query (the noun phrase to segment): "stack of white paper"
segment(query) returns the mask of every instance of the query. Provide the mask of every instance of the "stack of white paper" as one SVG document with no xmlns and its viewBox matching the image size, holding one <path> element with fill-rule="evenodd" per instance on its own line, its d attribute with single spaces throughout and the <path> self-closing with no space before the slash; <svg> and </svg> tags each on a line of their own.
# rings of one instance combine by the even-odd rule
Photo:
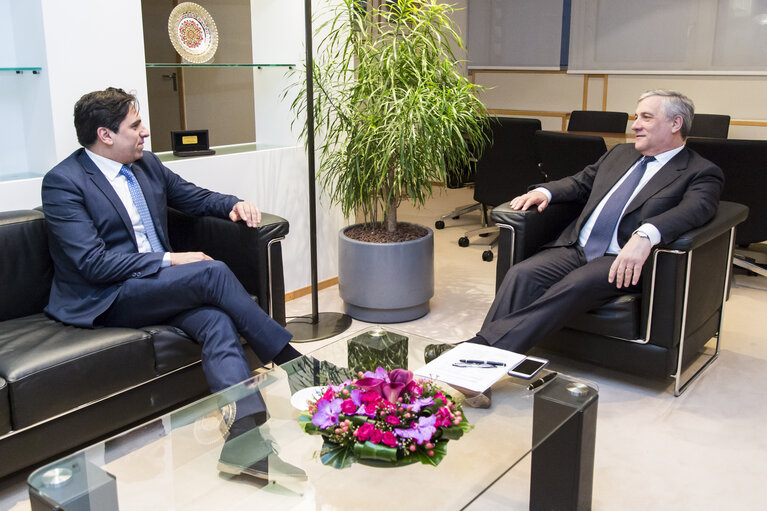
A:
<svg viewBox="0 0 767 511">
<path fill-rule="evenodd" d="M 446 352 L 413 373 L 418 376 L 444 382 L 450 385 L 460 387 L 479 392 L 484 391 L 506 374 L 508 370 L 519 364 L 526 357 L 524 355 L 489 346 L 471 343 L 461 343 L 454 348 Z M 457 366 L 453 364 L 461 364 L 461 360 L 468 360 L 484 362 L 497 362 L 504 365 L 496 365 L 492 367 L 473 367 L 471 363 L 464 366 Z"/>
</svg>

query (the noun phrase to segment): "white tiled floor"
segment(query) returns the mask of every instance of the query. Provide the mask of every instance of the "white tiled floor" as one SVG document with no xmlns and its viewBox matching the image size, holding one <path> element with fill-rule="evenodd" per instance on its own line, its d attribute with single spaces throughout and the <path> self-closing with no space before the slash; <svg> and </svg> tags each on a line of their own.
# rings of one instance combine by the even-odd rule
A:
<svg viewBox="0 0 767 511">
<path fill-rule="evenodd" d="M 727 305 L 720 359 L 682 397 L 674 398 L 672 380 L 650 380 L 548 354 L 553 369 L 595 382 L 600 389 L 593 499 L 593 510 L 759 510 L 767 508 L 767 495 L 763 482 L 767 476 L 767 435 L 763 430 L 767 420 L 767 334 L 767 279 L 738 276 Z M 456 220 L 448 220 L 446 229 L 435 231 L 435 292 L 429 315 L 395 328 L 446 341 L 457 341 L 471 337 L 478 329 L 493 297 L 495 264 L 481 261 L 482 245 L 459 248 L 457 241 L 464 231 L 480 222 L 477 212 Z M 528 468 L 523 463 L 492 488 L 474 508 L 479 509 L 524 509 L 519 496 L 526 491 Z M 401 219 L 432 226 L 437 218 L 456 205 L 471 202 L 471 190 L 438 190 L 425 209 L 401 208 Z M 23 484 L 0 480 L 0 509 L 28 509 Z M 319 293 L 320 311 L 343 311 L 336 285 Z M 287 303 L 288 315 L 296 316 L 311 313 L 311 302 L 308 296 Z M 296 344 L 300 351 L 314 350 L 320 343 Z M 366 324 L 354 321 L 350 331 L 362 328 Z"/>
</svg>

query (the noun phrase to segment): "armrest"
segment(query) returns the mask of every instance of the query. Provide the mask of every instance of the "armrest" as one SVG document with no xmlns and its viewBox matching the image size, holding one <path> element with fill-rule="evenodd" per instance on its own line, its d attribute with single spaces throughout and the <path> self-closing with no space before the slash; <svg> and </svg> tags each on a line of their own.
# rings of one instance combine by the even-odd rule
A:
<svg viewBox="0 0 767 511">
<path fill-rule="evenodd" d="M 541 246 L 553 240 L 560 233 L 576 218 L 582 209 L 582 204 L 573 202 L 550 204 L 541 214 L 534 207 L 526 211 L 512 210 L 507 202 L 493 209 L 491 219 L 500 227 L 499 244 L 496 272 L 496 289 L 497 289 L 511 265 L 532 255 L 538 251 Z"/>
<path fill-rule="evenodd" d="M 682 316 L 686 319 L 686 332 L 707 331 L 704 326 L 721 308 L 726 292 L 725 285 L 730 268 L 729 250 L 732 239 L 729 234 L 731 229 L 746 219 L 749 209 L 741 204 L 721 201 L 713 219 L 703 226 L 689 231 L 670 243 L 655 246 L 643 269 L 642 296 L 642 325 L 647 321 L 651 304 L 653 309 L 651 343 L 673 349 L 678 346 Z M 686 285 L 689 263 L 689 290 Z M 686 297 L 695 297 L 687 302 Z M 651 277 L 654 273 L 655 283 Z M 643 327 L 642 336 L 646 333 Z"/>
<path fill-rule="evenodd" d="M 491 217 L 497 224 L 512 227 L 515 233 L 515 245 L 523 248 L 524 259 L 537 251 L 543 245 L 551 241 L 560 233 L 575 219 L 582 209 L 582 204 L 571 202 L 567 203 L 557 203 L 551 204 L 540 214 L 536 208 L 531 208 L 526 211 L 512 210 L 507 202 L 493 209 Z"/>
<path fill-rule="evenodd" d="M 673 250 L 687 251 L 695 249 L 703 245 L 727 231 L 738 224 L 746 220 L 749 210 L 746 206 L 736 203 L 724 201 L 720 201 L 717 212 L 713 219 L 701 227 L 692 230 L 685 233 L 677 239 L 667 244 L 658 245 L 658 248 Z"/>
<path fill-rule="evenodd" d="M 276 241 L 285 237 L 289 231 L 289 222 L 281 217 L 262 212 L 262 224 L 256 229 L 249 228 L 242 222 L 233 223 L 229 220 L 210 216 L 196 217 L 169 208 L 168 224 L 170 241 L 175 251 L 202 251 L 215 259 L 226 263 L 251 295 L 256 296 L 261 307 L 277 321 L 284 325 L 284 281 L 282 267 L 281 245 Z M 271 273 L 268 257 L 271 251 Z"/>
</svg>

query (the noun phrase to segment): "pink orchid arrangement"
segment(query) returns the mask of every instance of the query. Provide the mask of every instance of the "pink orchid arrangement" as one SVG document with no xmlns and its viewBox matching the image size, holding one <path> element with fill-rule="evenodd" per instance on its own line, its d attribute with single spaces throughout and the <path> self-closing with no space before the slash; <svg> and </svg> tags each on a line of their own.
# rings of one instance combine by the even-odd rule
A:
<svg viewBox="0 0 767 511">
<path fill-rule="evenodd" d="M 323 435 L 325 443 L 320 454 L 323 462 L 340 468 L 350 465 L 354 461 L 375 461 L 393 464 L 404 464 L 418 461 L 434 465 L 438 464 L 446 453 L 447 440 L 458 438 L 471 429 L 459 405 L 429 380 L 414 379 L 412 371 L 397 369 L 388 372 L 379 366 L 375 372 L 359 373 L 357 380 L 348 380 L 338 385 L 329 385 L 325 393 L 314 402 L 310 402 L 308 410 L 298 418 L 305 432 Z"/>
</svg>

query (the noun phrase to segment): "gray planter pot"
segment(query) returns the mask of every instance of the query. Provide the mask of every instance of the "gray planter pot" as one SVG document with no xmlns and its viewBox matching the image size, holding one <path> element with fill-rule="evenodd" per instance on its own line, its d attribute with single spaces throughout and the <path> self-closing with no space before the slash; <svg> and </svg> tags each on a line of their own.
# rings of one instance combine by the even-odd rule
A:
<svg viewBox="0 0 767 511">
<path fill-rule="evenodd" d="M 340 296 L 344 300 L 346 313 L 356 319 L 373 323 L 391 323 L 409 321 L 423 316 L 429 312 L 429 301 L 434 293 L 434 242 L 432 229 L 424 227 L 429 233 L 421 239 L 398 243 L 369 243 L 350 239 L 344 234 L 345 228 L 339 232 L 339 286 Z"/>
</svg>

